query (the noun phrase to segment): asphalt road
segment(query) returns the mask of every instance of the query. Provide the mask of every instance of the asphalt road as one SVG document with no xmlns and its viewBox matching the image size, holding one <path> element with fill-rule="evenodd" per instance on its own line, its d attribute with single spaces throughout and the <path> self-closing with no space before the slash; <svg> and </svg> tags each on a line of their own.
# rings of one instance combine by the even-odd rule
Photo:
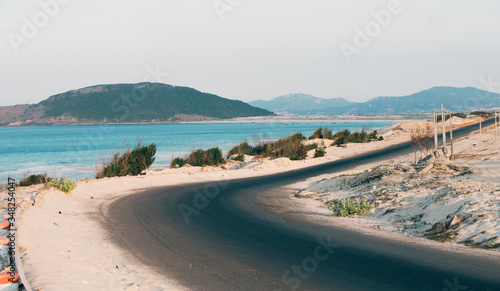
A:
<svg viewBox="0 0 500 291">
<path fill-rule="evenodd" d="M 332 221 L 331 225 L 312 223 L 304 214 L 287 212 L 283 200 L 290 196 L 291 190 L 286 186 L 295 182 L 322 174 L 345 170 L 356 164 L 385 160 L 413 151 L 409 142 L 381 151 L 376 151 L 355 157 L 308 168 L 267 176 L 235 180 L 146 189 L 142 192 L 118 199 L 109 205 L 104 222 L 113 240 L 143 262 L 168 277 L 193 290 L 500 290 L 500 262 L 497 256 L 478 255 L 472 250 L 468 253 L 449 252 L 405 240 L 389 239 L 339 227 Z M 459 138 L 480 127 L 476 125 L 454 131 L 454 137 Z M 262 195 L 267 197 L 266 203 L 262 203 Z M 491 120 L 484 122 L 484 126 L 492 124 Z"/>
</svg>

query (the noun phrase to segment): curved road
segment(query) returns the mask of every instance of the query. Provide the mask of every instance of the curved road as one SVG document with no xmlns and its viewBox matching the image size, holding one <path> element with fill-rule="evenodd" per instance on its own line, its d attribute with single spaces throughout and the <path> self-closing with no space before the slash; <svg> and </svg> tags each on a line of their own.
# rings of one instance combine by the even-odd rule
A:
<svg viewBox="0 0 500 291">
<path fill-rule="evenodd" d="M 118 199 L 109 205 L 104 222 L 114 241 L 145 263 L 167 277 L 174 278 L 181 284 L 194 290 L 500 290 L 500 262 L 496 256 L 449 252 L 414 243 L 409 240 L 392 240 L 332 225 L 314 223 L 305 215 L 282 208 L 283 203 L 293 190 L 286 187 L 299 180 L 347 169 L 353 165 L 387 159 L 411 152 L 412 148 L 408 142 L 382 151 L 377 151 L 321 165 L 268 176 L 218 182 L 154 188 Z M 453 131 L 457 138 L 479 128 L 478 124 Z M 492 119 L 483 123 L 485 127 L 493 123 Z"/>
</svg>

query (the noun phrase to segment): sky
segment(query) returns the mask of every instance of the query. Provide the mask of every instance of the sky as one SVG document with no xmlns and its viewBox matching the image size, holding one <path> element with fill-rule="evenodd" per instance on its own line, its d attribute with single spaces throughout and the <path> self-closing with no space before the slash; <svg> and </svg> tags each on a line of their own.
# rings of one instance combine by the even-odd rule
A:
<svg viewBox="0 0 500 291">
<path fill-rule="evenodd" d="M 40 102 L 52 95 L 93 85 L 150 81 L 190 87 L 227 98 L 248 102 L 259 99 L 267 100 L 290 93 L 304 93 L 323 98 L 343 97 L 351 101 L 362 102 L 377 96 L 404 96 L 436 86 L 477 87 L 500 93 L 500 36 L 500 1 L 428 0 L 411 1 L 347 0 L 144 0 L 140 1 L 122 0 L 0 0 L 0 106 Z"/>
</svg>

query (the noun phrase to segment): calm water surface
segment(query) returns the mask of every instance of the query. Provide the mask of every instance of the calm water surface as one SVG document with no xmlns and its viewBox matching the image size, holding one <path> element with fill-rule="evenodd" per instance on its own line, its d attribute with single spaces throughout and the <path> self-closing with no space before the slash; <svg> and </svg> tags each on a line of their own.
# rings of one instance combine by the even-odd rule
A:
<svg viewBox="0 0 500 291">
<path fill-rule="evenodd" d="M 201 148 L 206 149 L 217 146 L 226 152 L 245 139 L 254 144 L 260 140 L 276 139 L 300 132 L 308 137 L 320 126 L 327 127 L 335 132 L 347 129 L 354 131 L 360 130 L 364 128 L 368 130 L 378 129 L 393 124 L 389 122 L 362 122 L 345 124 L 328 122 L 322 123 L 303 122 L 280 124 L 272 122 L 266 123 L 199 123 L 175 124 L 119 125 L 61 126 L 41 127 L 0 127 L 0 179 L 5 180 L 9 175 L 16 180 L 27 173 L 33 174 L 46 173 L 50 176 L 58 177 L 67 176 L 74 179 L 78 179 L 95 176 L 96 165 L 103 159 L 109 159 L 112 153 L 123 151 L 127 142 L 132 148 L 137 144 L 137 140 L 142 140 L 142 144 L 146 145 L 154 142 L 157 146 L 156 160 L 152 168 L 161 168 L 168 167 L 173 157 L 186 155 L 193 149 Z"/>
</svg>

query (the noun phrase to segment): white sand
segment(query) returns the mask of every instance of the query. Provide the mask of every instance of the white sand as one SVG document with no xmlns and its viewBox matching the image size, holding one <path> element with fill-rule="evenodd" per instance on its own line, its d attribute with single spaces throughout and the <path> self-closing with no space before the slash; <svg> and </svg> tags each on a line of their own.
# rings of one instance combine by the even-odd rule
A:
<svg viewBox="0 0 500 291">
<path fill-rule="evenodd" d="M 22 248 L 22 261 L 32 289 L 54 290 L 183 290 L 174 281 L 160 277 L 114 245 L 100 225 L 96 216 L 102 209 L 106 214 L 106 207 L 115 199 L 145 188 L 194 182 L 230 179 L 276 173 L 335 160 L 378 148 L 382 148 L 390 145 L 409 140 L 409 130 L 386 130 L 383 141 L 378 141 L 367 144 L 349 144 L 345 148 L 329 147 L 325 157 L 295 162 L 285 158 L 259 161 L 247 155 L 244 163 L 232 162 L 225 165 L 226 169 L 209 167 L 204 168 L 194 167 L 187 167 L 179 169 L 167 169 L 160 171 L 148 171 L 145 177 L 126 177 L 87 181 L 80 181 L 77 188 L 68 195 L 53 189 L 44 194 L 35 205 L 23 211 L 19 228 L 18 243 Z M 328 212 L 325 208 L 318 207 L 322 203 L 312 199 L 299 199 L 313 211 Z M 372 220 L 372 224 L 385 225 L 383 219 L 367 217 L 351 220 L 356 223 L 362 223 L 366 220 Z M 361 166 L 355 165 L 346 173 L 358 173 L 376 165 L 372 164 Z M 493 176 L 498 173 L 498 164 L 496 169 L 488 168 Z M 489 197 L 484 196 L 477 207 Z M 302 189 L 310 186 L 302 182 Z M 476 141 L 471 137 L 470 142 Z"/>
</svg>

